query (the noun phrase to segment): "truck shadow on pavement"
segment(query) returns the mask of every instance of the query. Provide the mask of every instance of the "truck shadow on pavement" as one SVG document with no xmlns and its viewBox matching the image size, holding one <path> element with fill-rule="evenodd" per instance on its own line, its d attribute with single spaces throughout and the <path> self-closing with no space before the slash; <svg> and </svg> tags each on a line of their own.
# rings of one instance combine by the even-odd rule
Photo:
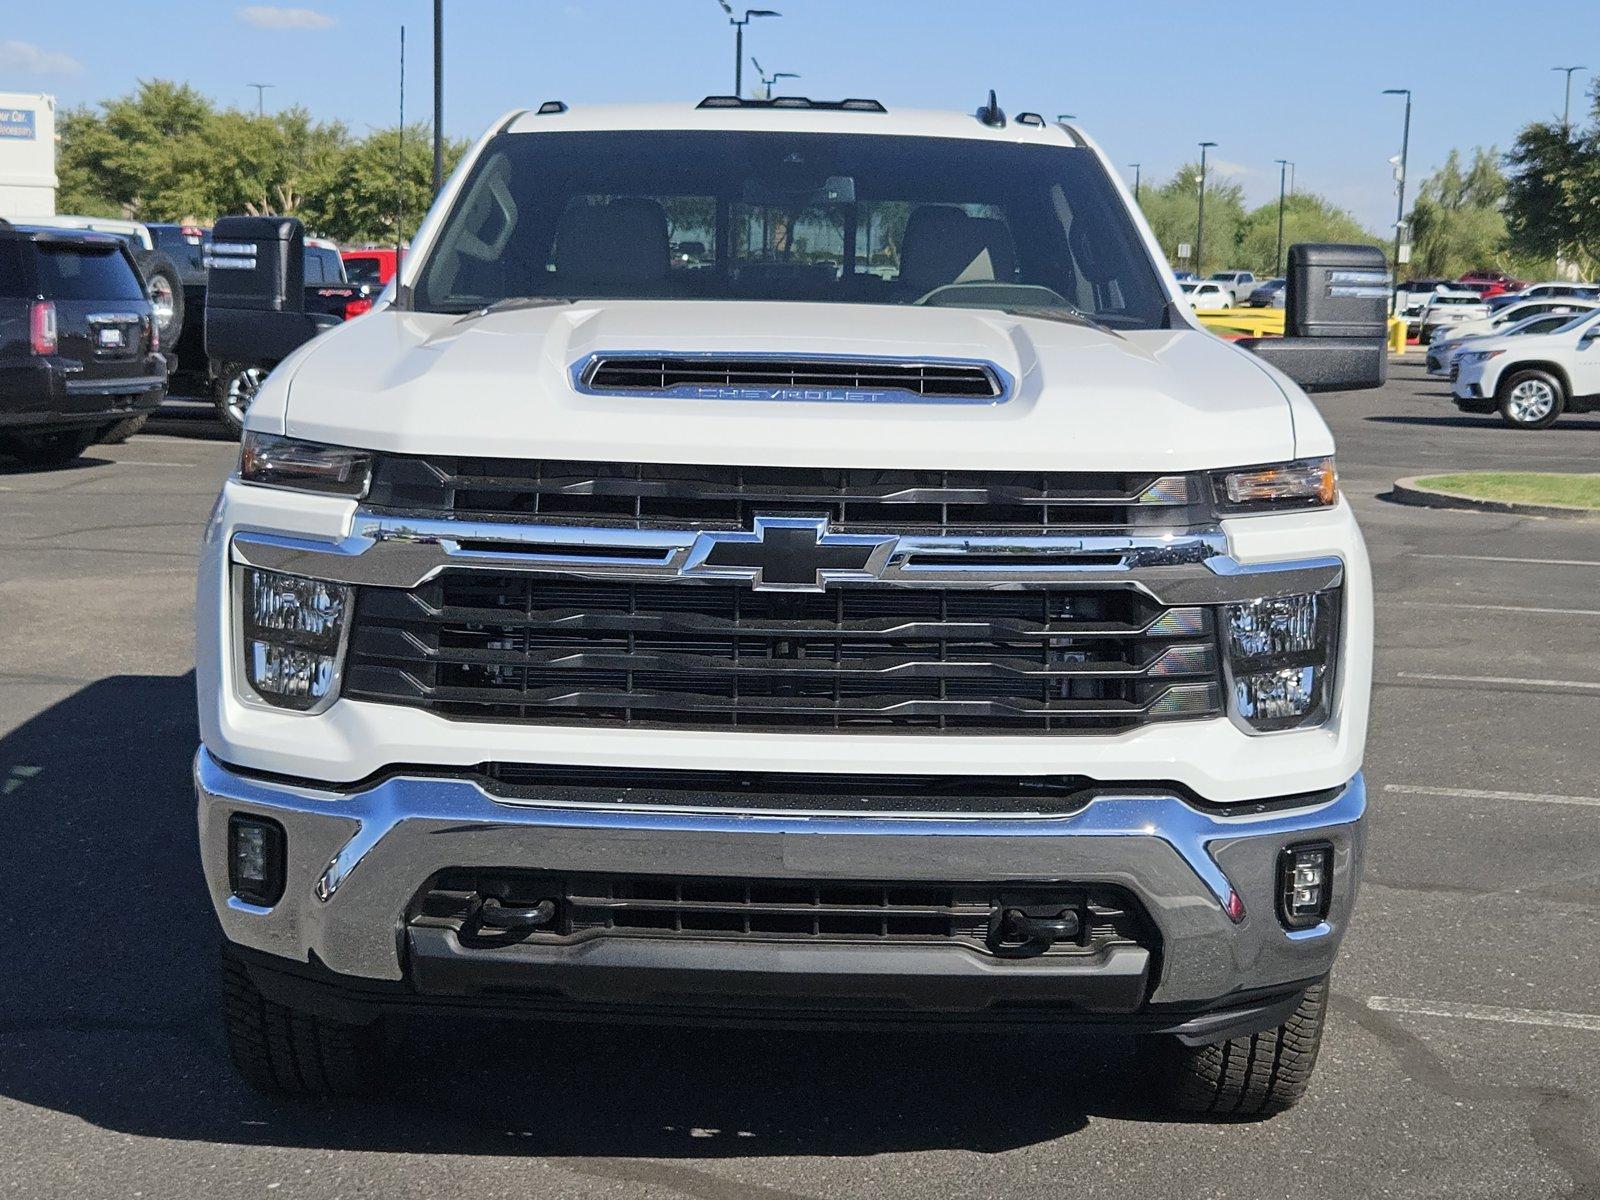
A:
<svg viewBox="0 0 1600 1200">
<path fill-rule="evenodd" d="M 231 1071 L 215 1012 L 217 932 L 197 862 L 189 770 L 196 737 L 192 675 L 104 678 L 43 711 L 0 742 L 0 1095 L 132 1135 L 216 1143 L 391 1151 L 586 1157 L 596 1175 L 647 1183 L 638 1170 L 609 1160 L 812 1154 L 853 1155 L 920 1149 L 995 1152 L 1054 1139 L 1083 1128 L 1091 1116 L 1161 1119 L 1142 1105 L 1130 1044 L 1095 1034 L 787 1033 L 551 1024 L 406 1027 L 393 1060 L 393 1096 L 380 1102 L 321 1105 L 274 1103 L 251 1092 Z"/>
</svg>

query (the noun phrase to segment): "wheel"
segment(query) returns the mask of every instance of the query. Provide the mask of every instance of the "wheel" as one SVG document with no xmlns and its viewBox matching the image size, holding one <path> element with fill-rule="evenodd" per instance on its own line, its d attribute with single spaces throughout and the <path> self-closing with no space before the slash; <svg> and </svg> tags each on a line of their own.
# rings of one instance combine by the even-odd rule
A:
<svg viewBox="0 0 1600 1200">
<path fill-rule="evenodd" d="M 1162 1089 L 1162 1099 L 1181 1112 L 1220 1118 L 1269 1116 L 1292 1108 L 1306 1093 L 1318 1053 L 1327 1007 L 1327 978 L 1308 988 L 1295 1011 L 1282 1025 L 1255 1034 L 1191 1048 L 1172 1035 L 1158 1035 L 1145 1039 L 1144 1049 L 1152 1080 Z"/>
<path fill-rule="evenodd" d="M 248 409 L 268 372 L 267 368 L 252 364 L 229 363 L 225 365 L 214 384 L 214 399 L 219 418 L 236 435 L 241 434 Z"/>
<path fill-rule="evenodd" d="M 74 461 L 91 445 L 97 441 L 98 429 L 75 429 L 51 433 L 9 435 L 0 439 L 0 453 L 10 454 L 25 464 L 34 467 L 58 467 Z"/>
<path fill-rule="evenodd" d="M 130 437 L 142 430 L 149 418 L 149 413 L 143 413 L 117 421 L 106 428 L 97 440 L 102 444 L 119 444 L 124 442 Z"/>
<path fill-rule="evenodd" d="M 164 352 L 172 353 L 183 330 L 185 318 L 185 299 L 182 281 L 177 265 L 170 257 L 158 250 L 139 256 L 138 262 L 153 309 L 161 346 Z"/>
<path fill-rule="evenodd" d="M 384 1045 L 380 1026 L 344 1024 L 279 1004 L 265 997 L 253 983 L 244 965 L 225 953 L 222 965 L 222 1009 L 230 1057 L 239 1074 L 256 1089 L 271 1093 L 317 1097 L 369 1095 L 376 1087 Z"/>
<path fill-rule="evenodd" d="M 1499 412 L 1506 423 L 1516 428 L 1533 430 L 1547 428 L 1560 416 L 1565 406 L 1565 391 L 1559 379 L 1543 370 L 1518 371 L 1501 381 L 1497 394 Z"/>
</svg>

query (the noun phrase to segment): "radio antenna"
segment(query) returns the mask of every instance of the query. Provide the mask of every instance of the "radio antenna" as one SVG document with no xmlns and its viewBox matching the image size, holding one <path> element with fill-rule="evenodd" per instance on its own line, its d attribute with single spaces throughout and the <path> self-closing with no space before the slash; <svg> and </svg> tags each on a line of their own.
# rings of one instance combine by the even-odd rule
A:
<svg viewBox="0 0 1600 1200">
<path fill-rule="evenodd" d="M 403 23 L 400 27 L 399 58 L 399 124 L 397 135 L 396 223 L 395 228 L 395 307 L 404 309 L 404 294 L 399 278 L 404 256 L 405 184 L 404 140 L 405 136 L 405 27 Z"/>
</svg>

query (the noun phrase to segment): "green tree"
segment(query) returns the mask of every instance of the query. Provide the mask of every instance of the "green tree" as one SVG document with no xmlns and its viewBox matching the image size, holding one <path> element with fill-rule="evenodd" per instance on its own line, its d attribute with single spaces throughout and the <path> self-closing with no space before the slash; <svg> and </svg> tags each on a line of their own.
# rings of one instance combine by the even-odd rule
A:
<svg viewBox="0 0 1600 1200">
<path fill-rule="evenodd" d="M 1284 214 L 1283 254 L 1286 261 L 1288 247 L 1298 242 L 1323 242 L 1380 244 L 1380 239 L 1364 228 L 1353 215 L 1314 193 L 1301 192 L 1285 197 Z M 1278 276 L 1282 265 L 1277 260 L 1278 238 L 1278 200 L 1273 200 L 1247 213 L 1239 227 L 1234 264 L 1264 276 Z"/>
<path fill-rule="evenodd" d="M 1586 277 L 1592 277 L 1600 263 L 1600 119 L 1600 94 L 1588 127 L 1569 130 L 1555 123 L 1532 123 L 1522 130 L 1506 160 L 1510 171 L 1506 182 L 1504 211 L 1509 250 L 1526 258 L 1569 261 Z"/>
<path fill-rule="evenodd" d="M 1199 163 L 1183 165 L 1166 183 L 1142 189 L 1141 206 L 1163 250 L 1175 263 L 1178 245 L 1186 243 L 1192 246 L 1197 241 Z M 1233 260 L 1245 211 L 1242 187 L 1233 181 L 1210 174 L 1206 182 L 1204 266 L 1208 271 L 1237 266 Z M 1195 264 L 1191 261 L 1182 265 L 1192 268 Z"/>
<path fill-rule="evenodd" d="M 1442 166 L 1421 183 L 1410 218 L 1412 252 L 1408 272 L 1415 276 L 1452 278 L 1472 270 L 1503 268 L 1507 262 L 1507 222 L 1502 208 L 1506 192 L 1506 179 L 1500 169 L 1498 150 L 1478 147 L 1472 153 L 1471 163 L 1464 166 L 1460 152 L 1452 150 Z"/>
<path fill-rule="evenodd" d="M 403 138 L 398 126 L 377 130 L 342 152 L 324 179 L 302 197 L 301 212 L 309 226 L 328 237 L 347 242 L 393 242 L 397 235 L 397 214 L 404 213 L 399 236 L 411 238 L 431 202 L 432 153 L 429 127 L 419 124 L 406 127 Z M 466 141 L 445 141 L 445 172 L 452 170 L 467 148 Z"/>
</svg>

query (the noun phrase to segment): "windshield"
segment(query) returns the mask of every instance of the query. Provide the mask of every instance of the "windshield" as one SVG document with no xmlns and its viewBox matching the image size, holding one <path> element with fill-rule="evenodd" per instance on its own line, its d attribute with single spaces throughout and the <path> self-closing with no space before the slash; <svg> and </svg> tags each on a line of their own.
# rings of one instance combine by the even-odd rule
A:
<svg viewBox="0 0 1600 1200">
<path fill-rule="evenodd" d="M 1600 310 L 1587 310 L 1571 318 L 1551 332 L 1564 333 L 1576 330 L 1582 326 L 1600 316 Z"/>
<path fill-rule="evenodd" d="M 951 138 L 715 131 L 498 134 L 479 157 L 421 270 L 412 303 L 423 311 L 465 312 L 513 297 L 752 300 L 947 306 L 1077 312 L 1118 328 L 1160 328 L 1166 316 L 1166 295 L 1132 221 L 1094 156 L 1084 149 Z"/>
<path fill-rule="evenodd" d="M 348 282 L 359 284 L 381 285 L 381 265 L 379 259 L 368 257 L 354 257 L 343 260 Z"/>
</svg>

